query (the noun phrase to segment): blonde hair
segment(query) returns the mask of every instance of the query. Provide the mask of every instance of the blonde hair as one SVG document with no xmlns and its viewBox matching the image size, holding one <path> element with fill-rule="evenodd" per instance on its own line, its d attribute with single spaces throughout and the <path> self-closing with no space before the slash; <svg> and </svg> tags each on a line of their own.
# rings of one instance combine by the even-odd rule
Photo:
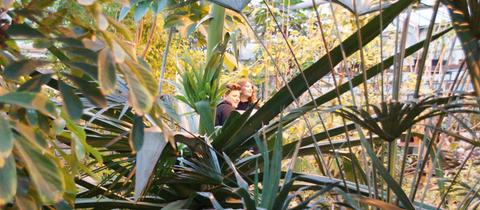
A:
<svg viewBox="0 0 480 210">
<path fill-rule="evenodd" d="M 256 95 L 256 88 L 251 81 L 247 78 L 243 77 L 244 78 L 240 78 L 240 79 L 237 83 L 240 87 L 241 88 L 247 84 L 248 83 L 250 83 L 252 86 L 253 91 L 252 93 L 252 97 L 251 95 L 248 99 L 248 102 L 254 104 L 252 103 L 256 103 L 257 100 Z"/>
</svg>

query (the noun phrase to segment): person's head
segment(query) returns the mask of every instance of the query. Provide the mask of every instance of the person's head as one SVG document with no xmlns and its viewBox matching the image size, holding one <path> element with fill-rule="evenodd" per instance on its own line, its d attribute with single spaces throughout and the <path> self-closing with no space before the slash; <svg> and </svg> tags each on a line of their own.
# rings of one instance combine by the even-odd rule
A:
<svg viewBox="0 0 480 210">
<path fill-rule="evenodd" d="M 224 96 L 224 100 L 231 104 L 232 106 L 236 108 L 237 107 L 239 102 L 240 102 L 241 88 L 241 86 L 237 84 L 227 84 L 226 86 L 227 90 Z"/>
<path fill-rule="evenodd" d="M 246 78 L 242 78 L 236 83 L 241 86 L 241 94 L 240 98 L 242 102 L 244 102 L 255 103 L 257 99 L 256 98 L 255 87 L 252 82 L 251 82 Z"/>
</svg>

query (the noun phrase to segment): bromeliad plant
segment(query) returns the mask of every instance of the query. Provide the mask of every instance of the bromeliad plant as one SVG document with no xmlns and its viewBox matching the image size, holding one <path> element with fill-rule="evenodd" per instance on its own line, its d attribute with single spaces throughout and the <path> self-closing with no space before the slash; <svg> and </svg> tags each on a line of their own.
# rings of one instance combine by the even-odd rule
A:
<svg viewBox="0 0 480 210">
<path fill-rule="evenodd" d="M 181 74 L 181 86 L 179 86 L 181 94 L 176 96 L 181 101 L 191 107 L 194 111 L 200 115 L 200 132 L 203 134 L 210 134 L 213 132 L 214 124 L 214 115 L 216 106 L 220 101 L 223 94 L 223 88 L 221 87 L 219 78 L 222 70 L 225 52 L 229 38 L 228 33 L 224 39 L 223 43 L 219 43 L 214 50 L 207 63 L 203 65 L 196 63 L 187 56 L 183 60 L 185 64 L 183 68 L 179 65 L 178 67 Z"/>
</svg>

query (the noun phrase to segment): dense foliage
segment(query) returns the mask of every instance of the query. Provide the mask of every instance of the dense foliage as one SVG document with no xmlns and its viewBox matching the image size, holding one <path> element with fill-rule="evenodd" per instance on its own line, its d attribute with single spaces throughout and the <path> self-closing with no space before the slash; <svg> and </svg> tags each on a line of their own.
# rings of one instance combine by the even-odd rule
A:
<svg viewBox="0 0 480 210">
<path fill-rule="evenodd" d="M 361 4 L 340 0 L 329 2 L 330 15 L 319 14 L 315 4 L 309 9 L 311 17 L 287 8 L 301 1 L 264 1 L 255 8 L 249 0 L 213 0 L 209 1 L 153 0 L 121 2 L 82 0 L 29 0 L 23 1 L 4 1 L 2 5 L 0 70 L 0 208 L 30 209 L 55 208 L 192 208 L 295 209 L 333 207 L 394 209 L 477 208 L 480 204 L 478 174 L 471 175 L 464 169 L 475 164 L 470 158 L 479 145 L 474 124 L 478 120 L 479 72 L 480 61 L 478 20 L 480 6 L 477 1 L 442 1 L 451 14 L 451 22 L 434 32 L 435 21 L 431 21 L 424 39 L 410 46 L 396 43 L 394 52 L 383 57 L 383 30 L 403 13 L 419 5 L 417 1 L 366 1 Z M 453 34 L 459 39 L 466 57 L 448 91 L 443 95 L 428 95 L 420 90 L 429 45 Z M 263 102 L 259 111 L 248 110 L 242 114 L 234 112 L 222 127 L 214 127 L 213 114 L 223 92 L 222 83 L 236 80 L 237 75 L 248 75 L 263 88 Z M 469 153 L 456 168 L 445 173 L 442 136 L 449 136 L 458 142 L 469 144 Z M 400 97 L 402 63 L 417 52 L 417 73 L 413 101 Z M 240 50 L 246 42 L 254 42 L 259 46 L 251 61 L 240 62 Z M 424 151 L 415 156 L 408 156 L 408 143 L 401 147 L 396 142 L 420 139 Z M 384 93 L 384 76 L 392 71 L 392 93 Z M 321 89 L 323 80 L 334 81 L 327 91 Z M 346 17 L 338 24 L 333 7 Z M 427 190 L 442 199 L 425 199 Z M 184 120 L 191 115 L 199 116 L 199 120 Z M 258 155 L 248 151 L 253 147 L 259 148 Z M 474 186 L 461 178 L 477 180 Z M 338 30 L 339 25 L 345 25 L 344 31 L 326 32 Z M 291 22 L 280 24 L 280 17 Z M 438 10 L 439 0 L 432 9 Z"/>
</svg>

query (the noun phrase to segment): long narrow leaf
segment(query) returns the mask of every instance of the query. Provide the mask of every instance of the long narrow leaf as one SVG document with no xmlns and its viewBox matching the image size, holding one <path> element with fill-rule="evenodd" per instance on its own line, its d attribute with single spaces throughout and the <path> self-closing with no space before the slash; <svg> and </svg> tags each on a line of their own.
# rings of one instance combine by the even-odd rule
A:
<svg viewBox="0 0 480 210">
<path fill-rule="evenodd" d="M 243 132 L 236 136 L 234 143 L 236 143 L 227 145 L 225 149 L 232 150 L 238 146 L 237 140 L 245 139 L 250 136 L 263 125 L 267 123 L 272 119 L 279 114 L 282 109 L 293 102 L 293 97 L 298 97 L 302 94 L 312 85 L 330 72 L 328 57 L 324 56 L 303 71 L 308 83 L 306 84 L 301 74 L 293 78 L 288 84 L 291 88 L 294 95 L 290 95 L 287 87 L 283 87 L 252 116 L 245 127 Z M 360 29 L 363 44 L 365 45 L 381 33 L 378 26 L 380 22 L 380 16 L 377 16 Z M 389 8 L 385 9 L 382 16 L 382 20 L 384 24 L 388 24 L 414 1 L 412 0 L 403 0 L 391 5 Z M 352 54 L 359 49 L 357 33 L 353 33 L 350 37 L 345 40 L 342 44 L 348 56 Z M 333 64 L 335 65 L 342 61 L 341 49 L 339 45 L 330 52 L 333 59 Z"/>
</svg>

